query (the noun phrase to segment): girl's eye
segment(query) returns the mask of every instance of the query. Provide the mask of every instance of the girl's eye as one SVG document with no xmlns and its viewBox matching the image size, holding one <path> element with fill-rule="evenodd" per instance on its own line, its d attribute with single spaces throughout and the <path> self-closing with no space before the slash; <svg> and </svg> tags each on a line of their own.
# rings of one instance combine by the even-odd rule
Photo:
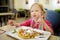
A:
<svg viewBox="0 0 60 40">
<path fill-rule="evenodd" d="M 40 10 L 35 10 L 35 12 L 37 12 Z M 33 10 L 30 12 L 34 12 Z"/>
</svg>

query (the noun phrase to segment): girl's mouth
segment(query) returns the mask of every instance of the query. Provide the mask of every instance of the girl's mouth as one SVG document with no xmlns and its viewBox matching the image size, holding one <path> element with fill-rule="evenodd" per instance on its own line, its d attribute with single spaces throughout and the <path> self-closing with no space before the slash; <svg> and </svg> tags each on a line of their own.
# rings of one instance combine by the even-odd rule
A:
<svg viewBox="0 0 60 40">
<path fill-rule="evenodd" d="M 36 15 L 33 15 L 33 17 L 36 17 Z"/>
</svg>

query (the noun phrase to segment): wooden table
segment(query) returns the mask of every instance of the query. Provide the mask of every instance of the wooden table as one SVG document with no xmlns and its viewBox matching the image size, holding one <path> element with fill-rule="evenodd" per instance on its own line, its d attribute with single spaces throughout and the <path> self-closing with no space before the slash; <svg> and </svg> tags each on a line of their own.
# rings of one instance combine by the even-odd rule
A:
<svg viewBox="0 0 60 40">
<path fill-rule="evenodd" d="M 0 35 L 0 40 L 18 40 L 16 39 L 6 35 L 5 33 L 4 33 Z M 10 31 L 12 27 L 8 25 L 0 28 L 1 29 L 2 29 L 6 31 Z M 59 37 L 57 36 L 51 35 L 48 40 L 59 40 Z"/>
</svg>

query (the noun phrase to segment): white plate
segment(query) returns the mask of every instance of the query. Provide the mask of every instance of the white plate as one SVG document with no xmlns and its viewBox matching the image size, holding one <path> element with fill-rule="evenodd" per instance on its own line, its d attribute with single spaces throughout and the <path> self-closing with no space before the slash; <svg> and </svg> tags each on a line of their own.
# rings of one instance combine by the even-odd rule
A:
<svg viewBox="0 0 60 40">
<path fill-rule="evenodd" d="M 50 32 L 44 31 L 43 30 L 33 29 L 33 30 L 37 31 L 37 32 L 44 33 L 44 35 L 40 35 L 39 37 L 36 37 L 32 39 L 27 39 L 27 40 L 48 40 L 49 37 L 50 37 L 51 34 Z M 6 32 L 6 34 L 17 39 L 19 39 L 19 40 L 24 40 L 18 36 L 17 32 L 13 34 L 12 32 L 14 31 L 11 31 L 11 32 Z M 33 28 L 22 26 L 22 27 L 16 29 L 16 31 L 18 31 L 19 29 L 23 28 L 23 29 L 32 29 Z M 39 38 L 40 37 L 40 38 Z"/>
</svg>

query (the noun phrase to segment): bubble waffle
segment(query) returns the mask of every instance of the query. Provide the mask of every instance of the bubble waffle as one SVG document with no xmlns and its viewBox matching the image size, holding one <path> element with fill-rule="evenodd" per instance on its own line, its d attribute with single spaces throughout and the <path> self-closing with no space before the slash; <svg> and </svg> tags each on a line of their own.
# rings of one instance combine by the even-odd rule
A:
<svg viewBox="0 0 60 40">
<path fill-rule="evenodd" d="M 18 32 L 18 36 L 25 39 L 34 38 L 35 38 L 35 37 L 40 35 L 41 34 L 33 30 L 27 29 L 20 29 Z"/>
</svg>

